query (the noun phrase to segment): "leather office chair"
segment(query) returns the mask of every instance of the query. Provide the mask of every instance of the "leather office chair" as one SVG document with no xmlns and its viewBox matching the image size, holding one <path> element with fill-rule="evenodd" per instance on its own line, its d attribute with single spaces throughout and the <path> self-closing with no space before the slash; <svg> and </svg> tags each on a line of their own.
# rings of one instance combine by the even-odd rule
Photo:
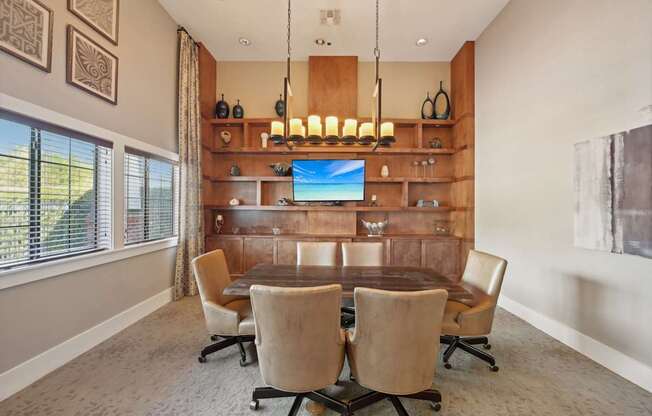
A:
<svg viewBox="0 0 652 416">
<path fill-rule="evenodd" d="M 451 368 L 449 359 L 457 348 L 461 349 L 489 363 L 491 371 L 498 371 L 494 357 L 474 346 L 482 344 L 487 351 L 491 347 L 486 336 L 491 332 L 494 315 L 507 264 L 507 260 L 482 252 L 471 250 L 468 256 L 467 263 L 461 281 L 471 286 L 483 294 L 483 298 L 476 304 L 471 306 L 463 303 L 451 301 L 447 302 L 442 327 L 443 336 L 441 342 L 449 345 L 442 356 L 446 368 Z"/>
<path fill-rule="evenodd" d="M 304 398 L 319 402 L 341 414 L 348 415 L 348 408 L 346 404 L 317 391 L 337 382 L 343 366 L 345 355 L 345 337 L 339 321 L 339 312 L 342 287 L 338 285 L 304 288 L 286 288 L 252 285 L 250 291 L 255 321 L 256 342 L 261 373 L 263 380 L 269 387 L 255 388 L 250 405 L 251 410 L 257 410 L 259 406 L 259 399 L 286 397 L 295 397 L 289 416 L 296 415 Z"/>
<path fill-rule="evenodd" d="M 443 289 L 411 292 L 398 292 L 356 287 L 354 294 L 357 314 L 357 324 L 355 329 L 347 331 L 347 352 L 353 376 L 357 383 L 373 391 L 349 402 L 349 410 L 353 412 L 383 399 L 389 399 L 394 406 L 399 415 L 408 415 L 398 397 L 429 401 L 435 410 L 440 410 L 441 394 L 436 390 L 431 389 L 437 362 L 443 313 L 448 293 Z"/>
<path fill-rule="evenodd" d="M 201 363 L 206 362 L 206 356 L 229 346 L 237 344 L 241 355 L 240 365 L 244 366 L 246 362 L 246 353 L 242 343 L 254 341 L 254 321 L 249 299 L 241 297 L 227 296 L 223 294 L 224 288 L 230 284 L 231 280 L 223 250 L 216 250 L 199 256 L 192 260 L 192 266 L 197 283 L 201 300 L 207 328 L 212 341 L 222 340 L 206 347 L 202 350 L 198 359 Z"/>
<path fill-rule="evenodd" d="M 336 256 L 337 248 L 337 242 L 297 242 L 297 266 L 306 266 L 310 265 L 315 266 L 336 266 L 337 264 Z"/>
<path fill-rule="evenodd" d="M 383 266 L 384 248 L 384 244 L 381 242 L 353 242 L 349 243 L 342 243 L 342 254 L 343 266 Z"/>
</svg>

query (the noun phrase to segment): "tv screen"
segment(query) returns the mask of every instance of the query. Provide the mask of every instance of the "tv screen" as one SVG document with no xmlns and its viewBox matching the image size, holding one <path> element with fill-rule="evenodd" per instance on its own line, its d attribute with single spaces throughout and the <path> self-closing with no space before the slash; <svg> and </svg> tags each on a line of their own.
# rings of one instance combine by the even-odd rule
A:
<svg viewBox="0 0 652 416">
<path fill-rule="evenodd" d="M 365 160 L 293 160 L 292 164 L 293 184 L 293 199 L 298 202 L 323 201 L 364 201 L 365 186 Z"/>
</svg>

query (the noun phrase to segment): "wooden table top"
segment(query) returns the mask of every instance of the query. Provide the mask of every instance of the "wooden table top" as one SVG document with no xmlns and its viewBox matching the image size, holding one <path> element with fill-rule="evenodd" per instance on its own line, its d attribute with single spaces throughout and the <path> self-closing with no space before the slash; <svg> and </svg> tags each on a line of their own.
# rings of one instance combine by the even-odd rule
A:
<svg viewBox="0 0 652 416">
<path fill-rule="evenodd" d="M 449 293 L 449 299 L 466 303 L 475 300 L 476 296 L 473 289 L 457 283 L 439 274 L 434 269 L 415 267 L 385 266 L 379 267 L 304 266 L 260 264 L 252 268 L 241 277 L 225 288 L 224 295 L 248 296 L 250 286 L 255 284 L 285 287 L 306 287 L 333 284 L 342 284 L 344 298 L 352 298 L 355 287 L 362 287 L 398 291 L 413 291 L 433 289 L 446 289 Z"/>
</svg>

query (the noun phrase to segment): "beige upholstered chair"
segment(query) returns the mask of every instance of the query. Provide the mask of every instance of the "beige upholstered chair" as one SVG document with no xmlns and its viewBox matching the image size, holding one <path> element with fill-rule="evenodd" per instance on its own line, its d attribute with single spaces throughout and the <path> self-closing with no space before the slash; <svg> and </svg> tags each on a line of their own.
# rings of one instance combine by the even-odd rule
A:
<svg viewBox="0 0 652 416">
<path fill-rule="evenodd" d="M 337 242 L 297 242 L 297 266 L 336 266 L 337 262 L 336 258 L 337 246 Z"/>
<path fill-rule="evenodd" d="M 440 409 L 441 396 L 439 392 L 431 389 L 438 356 L 442 318 L 448 294 L 444 289 L 409 292 L 398 292 L 364 288 L 356 288 L 354 293 L 357 315 L 356 329 L 347 331 L 347 352 L 353 376 L 358 383 L 372 392 L 354 400 L 349 403 L 349 410 L 353 412 L 385 398 L 391 401 L 399 415 L 408 415 L 398 397 L 430 401 L 436 411 Z"/>
<path fill-rule="evenodd" d="M 384 246 L 382 242 L 353 242 L 349 243 L 342 243 L 342 256 L 343 266 L 383 266 L 383 262 Z"/>
<path fill-rule="evenodd" d="M 246 362 L 246 353 L 242 343 L 254 341 L 254 321 L 250 303 L 247 298 L 228 296 L 223 294 L 224 288 L 231 283 L 231 280 L 223 250 L 216 250 L 199 256 L 192 260 L 192 266 L 198 287 L 208 331 L 212 341 L 217 341 L 220 337 L 224 339 L 208 346 L 202 350 L 198 359 L 201 363 L 206 362 L 206 356 L 236 343 L 239 347 L 241 356 L 240 365 L 244 366 Z"/>
<path fill-rule="evenodd" d="M 347 405 L 316 391 L 336 383 L 343 366 L 345 355 L 345 336 L 340 326 L 339 315 L 340 301 L 342 289 L 340 285 L 333 285 L 305 288 L 287 288 L 253 285 L 250 289 L 251 298 L 255 321 L 256 341 L 259 364 L 263 380 L 269 387 L 255 388 L 250 406 L 253 411 L 258 409 L 260 399 L 283 397 L 296 397 L 289 415 L 296 415 L 304 397 L 323 403 L 332 409 L 346 415 Z"/>
<path fill-rule="evenodd" d="M 474 288 L 481 296 L 480 302 L 472 306 L 452 301 L 447 302 L 443 323 L 442 332 L 446 335 L 441 338 L 441 342 L 449 345 L 442 357 L 446 368 L 451 368 L 449 360 L 454 351 L 459 348 L 489 363 L 492 371 L 498 371 L 494 358 L 486 352 L 473 346 L 482 344 L 487 351 L 491 347 L 486 336 L 491 330 L 496 306 L 507 264 L 507 260 L 482 252 L 471 250 L 468 256 L 467 263 L 462 278 L 462 282 Z"/>
</svg>

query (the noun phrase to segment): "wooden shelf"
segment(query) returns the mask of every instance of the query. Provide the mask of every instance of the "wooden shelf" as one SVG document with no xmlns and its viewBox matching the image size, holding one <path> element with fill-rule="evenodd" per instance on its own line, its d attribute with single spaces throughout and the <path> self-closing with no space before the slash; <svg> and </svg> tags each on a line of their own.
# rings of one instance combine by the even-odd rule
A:
<svg viewBox="0 0 652 416">
<path fill-rule="evenodd" d="M 337 145 L 305 146 L 301 145 L 290 149 L 284 146 L 278 146 L 270 147 L 266 149 L 253 147 L 244 147 L 238 148 L 232 147 L 225 147 L 213 149 L 210 151 L 217 154 L 283 154 L 332 153 L 365 154 L 400 155 L 452 155 L 456 153 L 456 150 L 452 148 L 442 148 L 438 149 L 426 148 L 420 148 L 380 147 L 374 152 L 370 146 L 350 145 Z"/>
<path fill-rule="evenodd" d="M 284 177 L 272 176 L 218 176 L 220 177 L 204 175 L 203 178 L 215 182 L 255 182 L 259 181 L 264 182 L 292 182 L 292 177 L 288 176 Z M 380 177 L 369 177 L 364 180 L 369 183 L 401 183 L 405 182 L 410 183 L 450 183 L 456 181 L 457 179 L 453 177 L 414 178 L 400 177 L 390 177 L 386 178 Z"/>
<path fill-rule="evenodd" d="M 397 212 L 408 211 L 431 212 L 447 212 L 454 211 L 455 207 L 443 206 L 431 208 L 407 207 L 385 207 L 355 206 L 300 206 L 296 205 L 288 206 L 264 205 L 241 205 L 233 206 L 205 205 L 204 207 L 211 210 L 234 211 L 327 211 L 350 212 Z"/>
<path fill-rule="evenodd" d="M 265 234 L 257 233 L 255 234 L 213 234 L 205 236 L 206 239 L 212 240 L 226 238 L 266 238 L 289 239 L 312 238 L 335 238 L 331 235 L 325 234 L 287 233 L 289 234 Z M 350 235 L 336 238 L 343 238 L 366 239 L 374 240 L 387 239 L 410 239 L 445 240 L 462 240 L 458 237 L 449 235 L 444 236 L 431 234 L 385 234 L 379 237 L 373 236 L 369 236 L 366 234 L 359 234 L 357 235 Z"/>
<path fill-rule="evenodd" d="M 407 126 L 412 125 L 416 126 L 437 127 L 451 127 L 456 124 L 456 120 L 434 120 L 430 119 L 426 120 L 420 119 L 398 118 L 387 118 L 383 117 L 382 122 L 392 122 L 398 126 Z M 208 120 L 211 124 L 221 126 L 232 126 L 248 124 L 256 124 L 260 125 L 264 124 L 268 124 L 272 121 L 283 121 L 283 118 L 242 118 L 238 119 L 234 118 L 230 118 L 222 119 L 214 118 Z M 357 119 L 360 122 L 366 122 L 371 121 L 371 119 L 362 117 Z M 307 117 L 298 117 L 305 122 Z M 340 120 L 340 124 L 343 124 L 343 120 Z"/>
</svg>

